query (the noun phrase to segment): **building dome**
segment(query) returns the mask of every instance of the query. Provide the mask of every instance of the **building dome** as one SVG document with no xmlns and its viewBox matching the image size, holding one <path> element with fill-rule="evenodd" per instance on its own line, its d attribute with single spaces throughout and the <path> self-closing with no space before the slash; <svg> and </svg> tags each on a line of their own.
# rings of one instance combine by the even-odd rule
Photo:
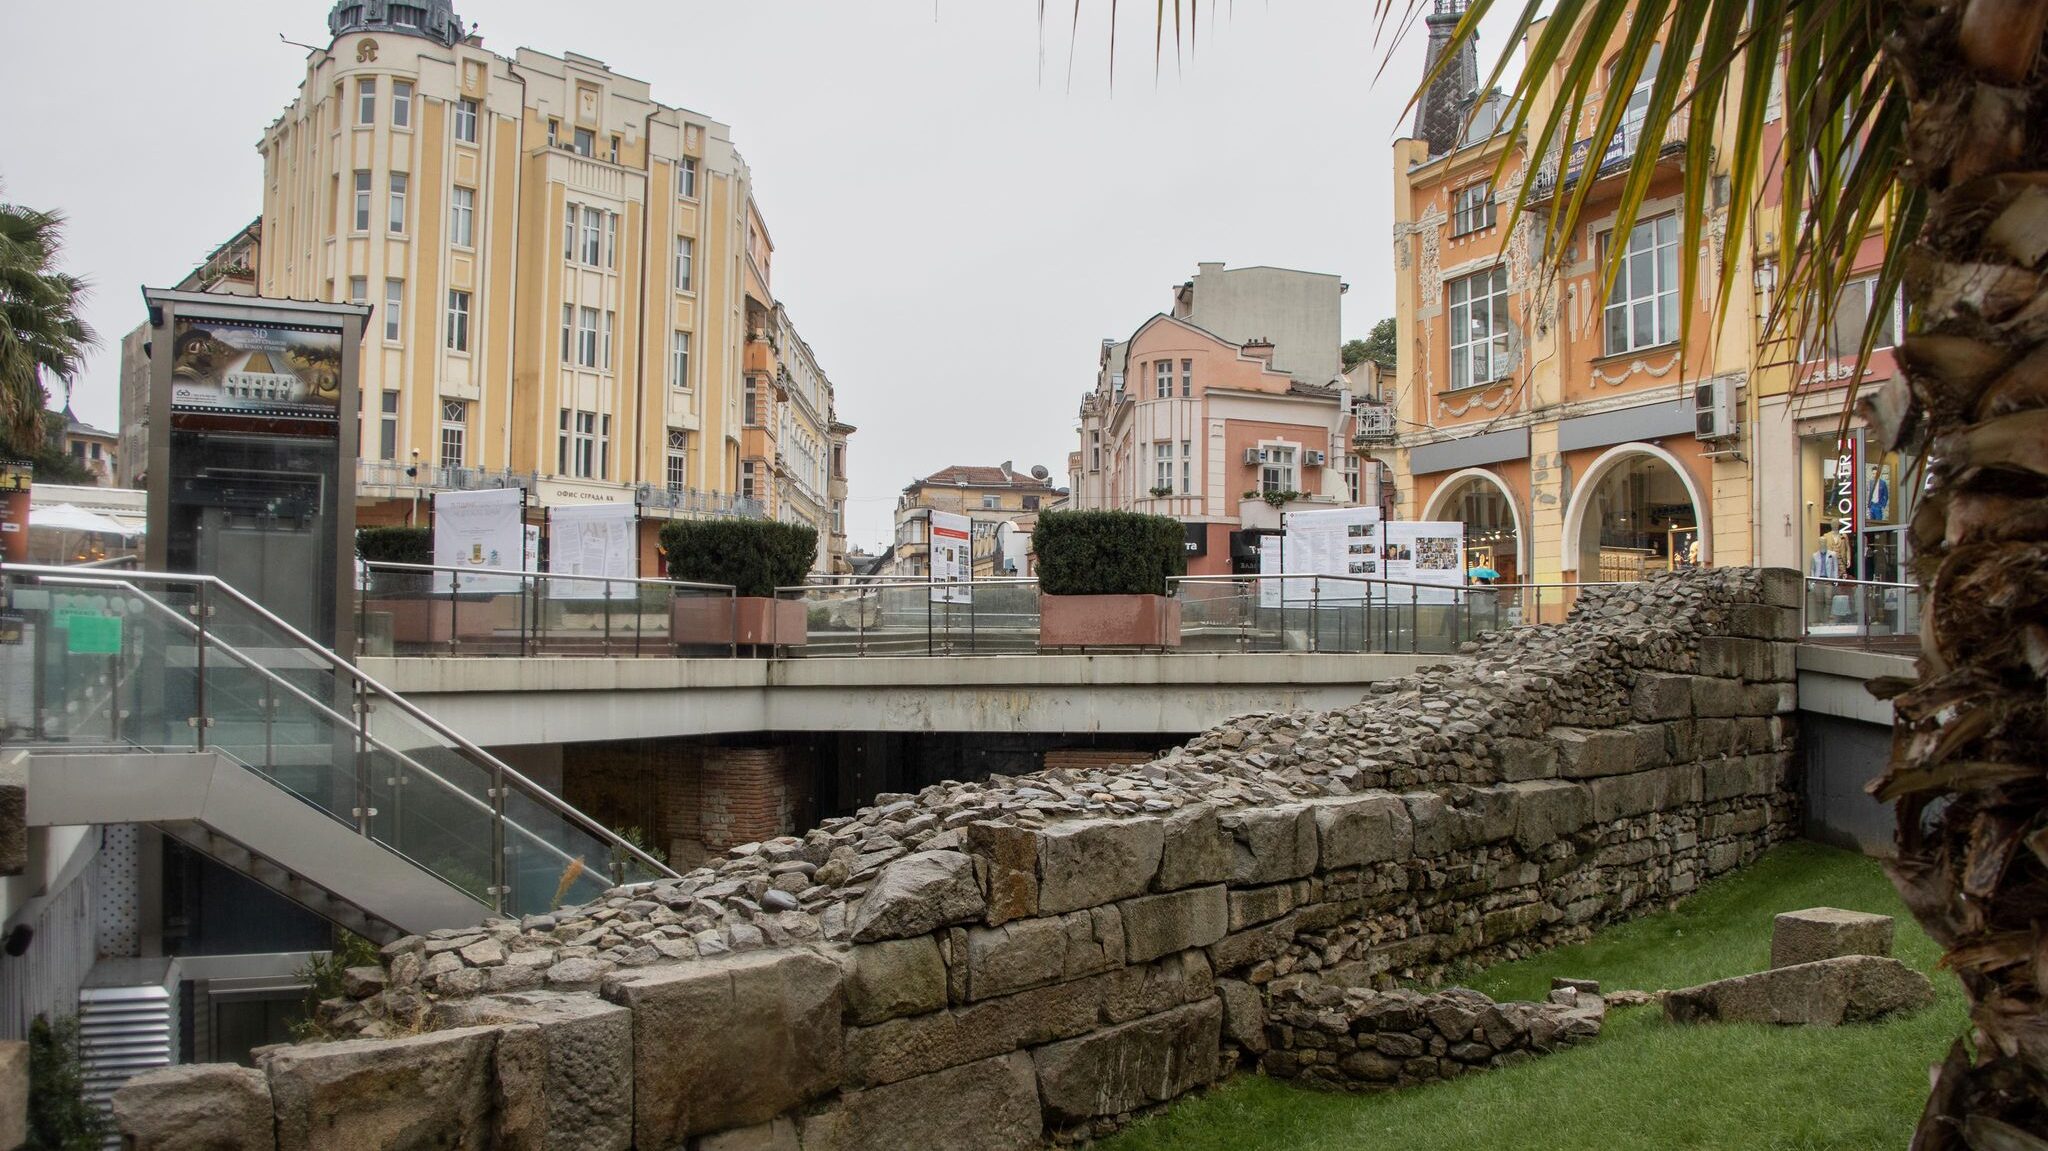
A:
<svg viewBox="0 0 2048 1151">
<path fill-rule="evenodd" d="M 468 32 L 453 9 L 452 0 L 338 0 L 330 12 L 328 21 L 331 34 L 335 39 L 350 33 L 372 32 L 423 37 L 451 47 L 465 38 Z"/>
</svg>

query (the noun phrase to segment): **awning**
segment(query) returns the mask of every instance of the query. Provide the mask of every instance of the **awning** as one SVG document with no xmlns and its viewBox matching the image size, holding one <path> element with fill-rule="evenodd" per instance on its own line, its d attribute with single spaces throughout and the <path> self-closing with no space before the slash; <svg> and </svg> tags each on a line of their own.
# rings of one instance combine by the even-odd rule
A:
<svg viewBox="0 0 2048 1151">
<path fill-rule="evenodd" d="M 71 504 L 61 504 L 52 506 L 31 508 L 29 527 L 61 531 L 86 532 L 124 536 L 141 534 L 141 528 L 132 528 L 109 517 L 88 511 Z"/>
</svg>

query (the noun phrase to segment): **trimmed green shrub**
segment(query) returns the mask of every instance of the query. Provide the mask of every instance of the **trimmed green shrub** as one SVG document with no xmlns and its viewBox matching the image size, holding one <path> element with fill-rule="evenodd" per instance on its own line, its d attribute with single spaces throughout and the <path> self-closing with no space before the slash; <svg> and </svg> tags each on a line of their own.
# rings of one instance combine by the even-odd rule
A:
<svg viewBox="0 0 2048 1151">
<path fill-rule="evenodd" d="M 803 584 L 816 557 L 817 531 L 813 527 L 755 520 L 682 520 L 665 524 L 659 536 L 670 578 L 682 581 L 732 585 L 741 596 L 772 597 L 776 588 Z"/>
<path fill-rule="evenodd" d="M 79 1042 L 79 1024 L 74 1016 L 63 1016 L 53 1022 L 38 1014 L 30 1024 L 28 1039 L 29 1048 L 28 1147 L 40 1151 L 98 1151 L 109 1133 L 107 1119 L 87 1100 Z"/>
<path fill-rule="evenodd" d="M 400 563 L 427 565 L 432 563 L 431 529 L 425 527 L 395 525 L 359 529 L 356 534 L 356 549 L 358 556 L 367 562 Z"/>
<path fill-rule="evenodd" d="M 1080 510 L 1047 512 L 1039 517 L 1032 537 L 1041 591 L 1049 595 L 1170 595 L 1167 578 L 1186 574 L 1185 526 L 1174 518 L 1121 511 Z"/>
</svg>

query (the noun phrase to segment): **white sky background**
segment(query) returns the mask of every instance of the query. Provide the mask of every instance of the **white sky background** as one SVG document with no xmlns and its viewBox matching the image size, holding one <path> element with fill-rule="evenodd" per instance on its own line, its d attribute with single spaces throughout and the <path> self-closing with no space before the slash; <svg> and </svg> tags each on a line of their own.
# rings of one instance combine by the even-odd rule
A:
<svg viewBox="0 0 2048 1151">
<path fill-rule="evenodd" d="M 1375 83 L 1387 48 L 1375 45 L 1374 0 L 1212 0 L 1204 3 L 1193 55 L 1168 43 L 1154 73 L 1152 4 L 1121 0 L 1112 89 L 1108 0 L 1083 0 L 1077 40 L 1072 0 L 1048 0 L 1042 37 L 1036 0 L 456 0 L 492 50 L 578 51 L 651 83 L 655 97 L 731 124 L 777 248 L 773 286 L 837 387 L 839 417 L 860 426 L 851 450 L 850 543 L 876 549 L 888 540 L 895 497 L 911 479 L 950 464 L 1046 464 L 1063 483 L 1081 394 L 1092 385 L 1100 338 L 1126 336 L 1206 260 L 1332 271 L 1345 278 L 1344 336 L 1357 339 L 1393 310 L 1390 144 L 1413 120 L 1402 112 L 1421 71 L 1425 37 L 1418 22 Z M 304 78 L 304 53 L 277 37 L 325 45 L 327 0 L 94 0 L 35 4 L 0 1 L 0 198 L 68 214 L 67 267 L 95 285 L 86 316 L 102 336 L 73 396 L 81 419 L 116 428 L 119 337 L 142 319 L 139 286 L 171 284 L 260 210 L 258 139 Z M 1507 1 L 1487 24 L 1482 68 L 1512 23 Z"/>
</svg>

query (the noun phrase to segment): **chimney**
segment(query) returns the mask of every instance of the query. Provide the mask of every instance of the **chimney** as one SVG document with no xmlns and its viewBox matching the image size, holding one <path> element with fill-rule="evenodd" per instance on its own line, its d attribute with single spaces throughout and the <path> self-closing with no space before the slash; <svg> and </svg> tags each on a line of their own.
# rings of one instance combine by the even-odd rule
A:
<svg viewBox="0 0 2048 1151">
<path fill-rule="evenodd" d="M 1242 346 L 1243 353 L 1248 356 L 1270 366 L 1274 355 L 1274 345 L 1267 339 L 1260 337 L 1245 342 Z"/>
<path fill-rule="evenodd" d="M 1454 150 L 1463 133 L 1465 118 L 1477 93 L 1478 72 L 1475 36 L 1462 45 L 1455 59 L 1434 80 L 1418 105 L 1413 136 L 1426 142 L 1431 158 Z M 1425 19 L 1429 35 L 1425 74 L 1436 67 L 1449 45 L 1453 32 L 1469 5 L 1469 0 L 1433 0 L 1433 10 Z"/>
</svg>

